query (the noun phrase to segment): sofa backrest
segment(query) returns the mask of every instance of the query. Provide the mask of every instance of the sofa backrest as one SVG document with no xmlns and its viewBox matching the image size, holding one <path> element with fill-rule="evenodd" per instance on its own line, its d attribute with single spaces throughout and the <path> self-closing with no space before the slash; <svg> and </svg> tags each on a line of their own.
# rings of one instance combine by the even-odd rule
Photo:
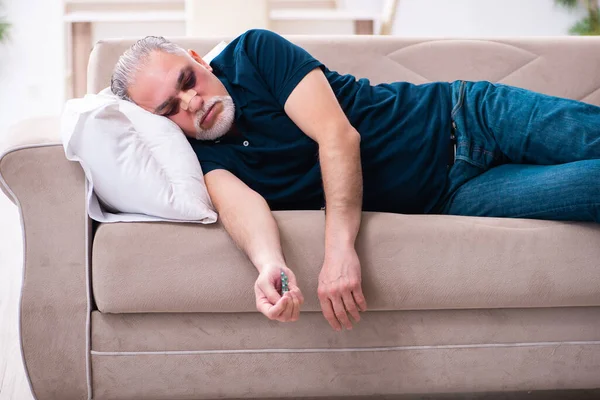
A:
<svg viewBox="0 0 600 400">
<path fill-rule="evenodd" d="M 521 87 L 552 95 L 581 100 L 600 106 L 600 37 L 541 37 L 486 39 L 426 39 L 383 36 L 286 36 L 290 40 L 304 48 L 330 68 L 341 73 L 350 73 L 359 78 L 369 78 L 373 83 L 407 81 L 419 84 L 433 81 L 474 80 L 487 80 Z M 116 39 L 97 42 L 91 54 L 88 72 L 88 92 L 96 93 L 109 85 L 112 70 L 119 56 L 134 43 L 134 39 Z M 200 54 L 204 54 L 221 41 L 228 38 L 187 38 L 170 38 L 186 49 L 194 49 Z"/>
</svg>

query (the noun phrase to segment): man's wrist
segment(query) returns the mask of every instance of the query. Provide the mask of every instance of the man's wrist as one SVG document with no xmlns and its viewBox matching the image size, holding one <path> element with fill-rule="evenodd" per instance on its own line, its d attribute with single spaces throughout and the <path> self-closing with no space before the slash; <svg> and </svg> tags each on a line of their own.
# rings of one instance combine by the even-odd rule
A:
<svg viewBox="0 0 600 400">
<path fill-rule="evenodd" d="M 350 237 L 342 238 L 337 237 L 337 238 L 329 240 L 326 239 L 325 244 L 325 253 L 333 252 L 346 251 L 354 248 L 355 244 L 355 237 L 353 238 Z"/>
<path fill-rule="evenodd" d="M 340 240 L 339 238 L 336 240 L 326 241 L 325 245 L 324 260 L 324 265 L 326 265 L 331 261 L 337 260 L 342 257 L 349 252 L 355 251 L 355 240 Z"/>
<path fill-rule="evenodd" d="M 281 261 L 283 262 L 276 262 L 260 263 L 256 263 L 254 264 L 259 274 L 264 270 L 267 269 L 273 269 L 271 268 L 279 269 L 286 266 L 285 262 Z"/>
<path fill-rule="evenodd" d="M 331 214 L 326 217 L 325 252 L 332 251 L 346 251 L 354 248 L 360 226 L 361 216 L 361 207 L 349 207 L 345 209 L 339 209 L 333 208 Z"/>
</svg>

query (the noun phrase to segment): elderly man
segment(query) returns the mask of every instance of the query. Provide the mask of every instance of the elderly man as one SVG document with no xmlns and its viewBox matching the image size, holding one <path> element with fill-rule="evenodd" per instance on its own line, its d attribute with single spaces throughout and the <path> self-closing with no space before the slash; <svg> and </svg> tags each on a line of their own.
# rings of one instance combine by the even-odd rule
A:
<svg viewBox="0 0 600 400">
<path fill-rule="evenodd" d="M 351 329 L 367 306 L 361 287 L 361 266 L 354 246 L 363 210 L 402 213 L 429 213 L 590 221 L 600 221 L 600 108 L 580 102 L 548 96 L 513 87 L 485 82 L 436 82 L 417 86 L 406 82 L 372 85 L 367 80 L 331 71 L 303 49 L 268 30 L 251 30 L 237 37 L 209 65 L 193 50 L 186 51 L 162 38 L 148 37 L 138 42 L 121 57 L 114 71 L 111 87 L 116 95 L 177 123 L 189 138 L 202 166 L 208 191 L 227 231 L 260 272 L 255 287 L 257 309 L 272 320 L 297 321 L 303 297 L 293 272 L 287 267 L 272 209 L 326 209 L 325 259 L 319 278 L 318 295 L 324 316 L 335 330 Z M 288 274 L 290 291 L 281 296 L 278 292 L 281 270 Z"/>
</svg>

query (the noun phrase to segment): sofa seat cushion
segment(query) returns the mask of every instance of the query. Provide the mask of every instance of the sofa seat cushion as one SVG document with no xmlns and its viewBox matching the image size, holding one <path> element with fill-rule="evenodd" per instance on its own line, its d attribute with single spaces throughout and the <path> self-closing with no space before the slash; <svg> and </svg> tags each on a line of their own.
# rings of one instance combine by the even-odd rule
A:
<svg viewBox="0 0 600 400">
<path fill-rule="evenodd" d="M 430 215 L 407 215 L 365 212 L 356 248 L 362 264 L 363 290 L 370 310 L 408 310 L 600 306 L 600 224 L 531 220 Z M 99 225 L 94 237 L 92 253 L 92 281 L 94 298 L 99 311 L 109 313 L 180 312 L 256 312 L 253 287 L 258 272 L 229 237 L 220 223 L 207 226 L 179 223 L 116 223 Z M 318 277 L 324 254 L 324 213 L 316 211 L 282 211 L 273 213 L 280 227 L 282 244 L 289 267 L 294 270 L 305 297 L 304 311 L 320 311 L 317 295 Z"/>
</svg>

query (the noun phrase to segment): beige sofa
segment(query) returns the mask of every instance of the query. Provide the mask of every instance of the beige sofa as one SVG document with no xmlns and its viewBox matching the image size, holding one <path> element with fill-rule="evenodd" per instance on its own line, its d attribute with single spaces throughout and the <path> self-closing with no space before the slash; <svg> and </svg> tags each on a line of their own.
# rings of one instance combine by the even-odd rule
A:
<svg viewBox="0 0 600 400">
<path fill-rule="evenodd" d="M 0 185 L 20 209 L 24 231 L 25 266 L 19 317 L 23 357 L 36 399 L 178 399 L 295 397 L 579 389 L 600 388 L 600 225 L 527 220 L 365 213 L 357 247 L 363 266 L 363 289 L 370 307 L 354 330 L 335 333 L 321 315 L 316 295 L 318 274 L 323 257 L 324 213 L 315 211 L 276 212 L 286 256 L 307 298 L 299 322 L 284 324 L 270 321 L 256 311 L 252 289 L 257 272 L 220 226 L 166 223 L 93 224 L 86 216 L 83 173 L 78 164 L 66 161 L 54 119 L 25 124 L 11 134 L 11 143 L 0 159 Z M 404 80 L 420 83 L 436 80 L 491 80 L 600 104 L 600 38 L 542 38 L 483 40 L 437 40 L 384 37 L 291 37 L 334 70 L 371 78 L 373 82 Z M 102 41 L 93 48 L 89 70 L 89 91 L 96 92 L 108 85 L 111 69 L 118 56 L 132 41 Z M 176 39 L 187 48 L 205 52 L 220 40 Z"/>
</svg>

